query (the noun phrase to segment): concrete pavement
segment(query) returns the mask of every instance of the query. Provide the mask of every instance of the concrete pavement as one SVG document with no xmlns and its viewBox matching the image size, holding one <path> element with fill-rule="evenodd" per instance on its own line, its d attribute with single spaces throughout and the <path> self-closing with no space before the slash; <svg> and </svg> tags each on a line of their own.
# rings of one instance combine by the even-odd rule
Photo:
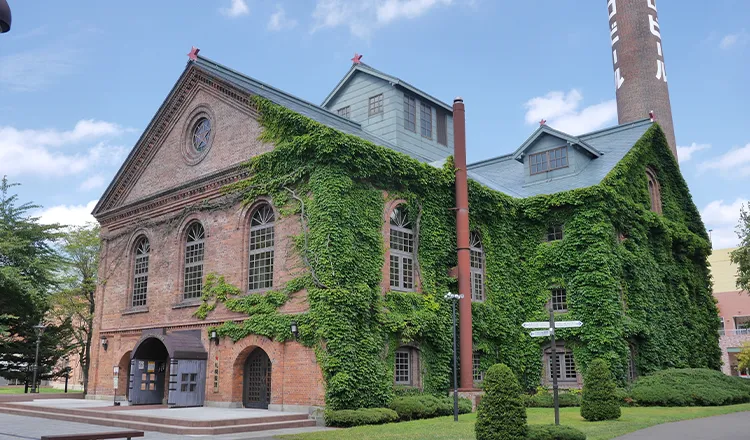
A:
<svg viewBox="0 0 750 440">
<path fill-rule="evenodd" d="M 4 414 L 0 408 L 0 440 L 38 440 L 42 435 L 61 434 L 67 434 L 120 431 L 125 429 L 79 423 Z M 268 431 L 208 436 L 190 435 L 189 438 L 200 440 L 206 439 L 227 440 L 241 440 L 245 439 L 262 440 L 269 440 L 274 439 L 276 435 L 290 434 L 328 430 L 332 428 L 309 427 L 311 428 L 297 428 Z M 160 433 L 156 432 L 146 432 L 144 439 L 149 440 L 175 440 L 187 438 L 186 436 Z"/>
<path fill-rule="evenodd" d="M 614 440 L 651 440 L 655 439 L 664 440 L 727 440 L 750 439 L 750 411 L 729 414 L 669 423 L 654 426 L 619 437 Z"/>
</svg>

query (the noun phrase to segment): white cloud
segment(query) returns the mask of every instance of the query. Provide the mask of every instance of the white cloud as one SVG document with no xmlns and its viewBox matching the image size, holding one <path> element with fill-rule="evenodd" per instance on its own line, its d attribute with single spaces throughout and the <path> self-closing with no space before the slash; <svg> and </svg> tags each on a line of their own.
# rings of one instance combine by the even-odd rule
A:
<svg viewBox="0 0 750 440">
<path fill-rule="evenodd" d="M 91 176 L 79 184 L 79 189 L 82 191 L 88 191 L 99 188 L 103 187 L 106 182 L 105 177 L 100 174 L 98 174 Z"/>
<path fill-rule="evenodd" d="M 743 29 L 737 33 L 725 35 L 720 41 L 719 46 L 722 50 L 727 50 L 735 46 L 744 44 L 750 41 L 750 35 Z"/>
<path fill-rule="evenodd" d="M 274 31 L 279 31 L 287 29 L 293 29 L 297 24 L 297 20 L 287 18 L 285 9 L 281 5 L 277 5 L 277 9 L 275 13 L 272 14 L 270 18 L 267 26 L 269 30 Z"/>
<path fill-rule="evenodd" d="M 740 241 L 735 232 L 735 228 L 739 221 L 740 215 L 740 210 L 743 205 L 748 207 L 748 199 L 738 198 L 734 202 L 725 204 L 724 200 L 718 200 L 710 202 L 701 212 L 701 216 L 707 229 L 712 229 L 711 236 L 713 248 L 719 249 L 737 246 Z"/>
<path fill-rule="evenodd" d="M 6 88 L 12 91 L 22 92 L 35 91 L 41 89 L 50 84 L 58 77 L 70 74 L 75 70 L 75 65 L 78 58 L 76 50 L 65 48 L 51 48 L 0 56 L 0 88 Z"/>
<path fill-rule="evenodd" d="M 702 162 L 698 167 L 699 171 L 714 170 L 721 171 L 721 176 L 732 177 L 743 177 L 750 176 L 750 143 L 743 147 L 735 148 L 724 154 L 719 156 L 714 159 Z"/>
<path fill-rule="evenodd" d="M 368 38 L 372 31 L 399 19 L 413 19 L 421 16 L 437 6 L 446 6 L 454 4 L 454 0 L 318 0 L 312 15 L 314 20 L 313 32 L 323 28 L 331 28 L 341 26 L 347 26 L 353 35 L 362 38 Z"/>
<path fill-rule="evenodd" d="M 84 149 L 76 148 L 76 152 L 65 151 L 59 147 L 79 145 L 84 142 L 100 139 L 111 139 L 131 130 L 109 122 L 90 120 L 80 120 L 72 130 L 62 131 L 50 129 L 38 130 L 21 130 L 8 126 L 0 126 L 0 174 L 16 175 L 27 174 L 61 176 L 79 173 L 93 166 L 103 164 L 117 164 L 126 153 L 126 148 L 101 141 L 92 147 Z"/>
<path fill-rule="evenodd" d="M 235 18 L 240 16 L 249 14 L 249 8 L 247 5 L 246 0 L 231 0 L 231 4 L 229 8 L 224 7 L 220 8 L 220 12 L 224 15 L 231 18 Z"/>
<path fill-rule="evenodd" d="M 693 154 L 699 151 L 712 148 L 710 144 L 698 144 L 694 142 L 689 146 L 677 146 L 677 154 L 680 164 L 691 160 Z"/>
<path fill-rule="evenodd" d="M 547 120 L 547 125 L 558 130 L 575 135 L 593 131 L 616 122 L 617 113 L 616 100 L 610 100 L 580 109 L 583 97 L 580 91 L 575 88 L 566 93 L 561 91 L 552 91 L 541 97 L 532 98 L 523 105 L 526 109 L 525 120 L 527 124 L 538 124 L 541 119 Z"/>
<path fill-rule="evenodd" d="M 51 207 L 43 210 L 34 215 L 40 218 L 40 223 L 47 224 L 58 223 L 62 225 L 81 226 L 87 223 L 96 221 L 90 213 L 92 212 L 97 203 L 97 200 L 93 200 L 84 205 L 60 205 Z"/>
</svg>

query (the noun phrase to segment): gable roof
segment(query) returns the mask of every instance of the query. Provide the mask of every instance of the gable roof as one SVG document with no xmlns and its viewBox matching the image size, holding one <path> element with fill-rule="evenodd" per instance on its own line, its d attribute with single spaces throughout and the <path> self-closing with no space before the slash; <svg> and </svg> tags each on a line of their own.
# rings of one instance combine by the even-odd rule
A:
<svg viewBox="0 0 750 440">
<path fill-rule="evenodd" d="M 428 163 L 444 159 L 445 153 L 437 148 L 433 151 L 417 148 L 409 143 L 401 146 L 385 140 L 363 129 L 361 124 L 338 115 L 318 105 L 309 102 L 199 55 L 196 59 L 188 62 L 183 72 L 135 145 L 91 213 L 96 216 L 115 207 L 110 201 L 116 191 L 117 185 L 123 178 L 133 173 L 133 168 L 140 166 L 135 159 L 139 151 L 149 147 L 149 136 L 152 131 L 161 127 L 159 123 L 161 117 L 169 111 L 170 104 L 177 95 L 185 79 L 194 68 L 218 80 L 249 94 L 258 95 L 325 125 L 342 132 L 356 136 L 373 143 L 407 155 L 419 161 Z"/>
<path fill-rule="evenodd" d="M 603 154 L 600 151 L 588 144 L 579 137 L 575 137 L 554 129 L 543 123 L 512 155 L 515 160 L 522 162 L 526 152 L 534 143 L 538 138 L 545 134 L 553 136 L 565 141 L 570 145 L 577 145 L 589 153 L 594 157 L 599 157 Z"/>
<path fill-rule="evenodd" d="M 542 126 L 514 153 L 470 164 L 467 167 L 469 177 L 486 186 L 514 197 L 522 198 L 545 194 L 551 194 L 564 191 L 592 186 L 600 183 L 631 149 L 653 123 L 648 119 L 641 120 L 597 131 L 574 137 L 548 127 Z M 526 174 L 529 170 L 523 163 L 516 160 L 516 156 L 542 133 L 549 133 L 555 136 L 571 139 L 578 145 L 586 145 L 593 151 L 598 153 L 585 167 L 576 173 L 545 180 L 526 183 Z"/>
<path fill-rule="evenodd" d="M 453 110 L 451 106 L 419 89 L 396 77 L 387 74 L 366 64 L 360 62 L 352 65 L 348 72 L 339 82 L 324 100 L 320 106 L 326 107 L 331 101 L 357 72 L 361 72 L 381 79 L 390 83 L 391 85 L 405 89 L 418 96 L 444 109 L 452 114 Z"/>
</svg>

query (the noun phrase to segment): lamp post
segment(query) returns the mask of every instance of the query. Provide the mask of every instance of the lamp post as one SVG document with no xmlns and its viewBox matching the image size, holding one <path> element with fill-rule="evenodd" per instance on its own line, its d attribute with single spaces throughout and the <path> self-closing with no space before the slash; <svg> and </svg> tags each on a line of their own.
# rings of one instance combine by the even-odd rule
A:
<svg viewBox="0 0 750 440">
<path fill-rule="evenodd" d="M 33 373 L 32 393 L 38 393 L 37 380 L 39 365 L 39 353 L 40 347 L 41 337 L 46 327 L 41 322 L 33 327 L 35 331 L 37 337 L 36 344 L 36 351 L 34 368 Z"/>
<path fill-rule="evenodd" d="M 11 27 L 11 12 L 7 0 L 0 0 L 0 33 L 4 33 L 9 31 Z"/>
<path fill-rule="evenodd" d="M 456 321 L 456 301 L 462 299 L 465 295 L 453 294 L 449 292 L 443 297 L 446 299 L 451 301 L 452 305 L 453 331 L 453 365 L 454 387 L 454 421 L 458 422 L 458 388 L 457 365 L 457 339 L 456 334 L 457 330 Z"/>
</svg>

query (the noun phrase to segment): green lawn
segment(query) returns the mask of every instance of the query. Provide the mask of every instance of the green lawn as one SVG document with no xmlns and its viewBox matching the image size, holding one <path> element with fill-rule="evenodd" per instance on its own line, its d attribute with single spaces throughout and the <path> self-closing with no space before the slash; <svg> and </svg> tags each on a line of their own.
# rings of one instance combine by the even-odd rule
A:
<svg viewBox="0 0 750 440">
<path fill-rule="evenodd" d="M 587 440 L 602 440 L 611 439 L 627 433 L 662 423 L 750 410 L 750 404 L 742 404 L 722 407 L 650 407 L 622 408 L 622 417 L 617 421 L 587 422 L 580 417 L 579 408 L 564 408 L 560 409 L 561 423 L 578 428 L 587 434 Z M 475 439 L 473 430 L 476 414 L 467 414 L 459 417 L 459 422 L 454 424 L 452 416 L 433 419 L 374 426 L 369 426 L 314 433 L 284 436 L 280 437 L 285 439 L 316 440 L 355 439 L 359 440 L 382 439 Z M 544 408 L 529 408 L 527 412 L 529 424 L 554 424 L 553 410 Z"/>
<path fill-rule="evenodd" d="M 0 394 L 24 394 L 24 386 L 9 386 L 7 387 L 0 387 Z M 60 389 L 41 387 L 39 389 L 39 393 L 61 393 L 64 391 Z"/>
</svg>

